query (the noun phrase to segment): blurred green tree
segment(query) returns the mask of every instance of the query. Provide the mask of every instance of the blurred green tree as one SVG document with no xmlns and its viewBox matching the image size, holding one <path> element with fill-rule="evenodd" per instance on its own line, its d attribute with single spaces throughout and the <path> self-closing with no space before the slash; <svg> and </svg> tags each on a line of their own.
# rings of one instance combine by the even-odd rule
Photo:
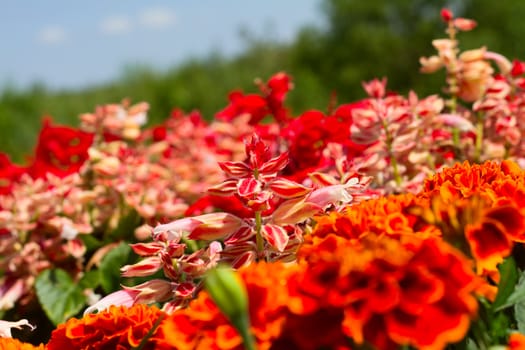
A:
<svg viewBox="0 0 525 350">
<path fill-rule="evenodd" d="M 410 88 L 422 95 L 439 92 L 444 83 L 444 73 L 429 75 L 419 74 L 419 57 L 434 54 L 431 40 L 445 36 L 439 9 L 449 6 L 457 15 L 475 19 L 480 25 L 470 33 L 460 33 L 460 47 L 466 49 L 485 46 L 510 58 L 525 58 L 525 47 L 522 43 L 522 37 L 525 32 L 525 1 L 507 0 L 397 0 L 322 0 L 319 5 L 325 22 L 321 27 L 309 26 L 302 29 L 295 41 L 289 44 L 275 43 L 263 37 L 257 37 L 244 29 L 242 36 L 245 48 L 244 52 L 233 58 L 224 57 L 220 52 L 214 52 L 205 57 L 191 59 L 166 71 L 160 71 L 148 66 L 126 66 L 121 78 L 112 83 L 77 90 L 53 91 L 38 83 L 25 91 L 6 86 L 0 94 L 0 152 L 8 152 L 16 161 L 22 161 L 25 154 L 31 153 L 43 116 L 50 115 L 59 123 L 76 125 L 80 113 L 93 111 L 97 105 L 119 102 L 126 97 L 133 102 L 146 101 L 151 104 L 150 123 L 158 123 L 168 116 L 174 107 L 188 112 L 198 108 L 207 120 L 227 104 L 227 94 L 235 88 L 250 92 L 258 91 L 253 83 L 255 78 L 266 79 L 282 69 L 292 75 L 297 89 L 289 94 L 288 102 L 294 115 L 309 109 L 326 110 L 335 92 L 339 103 L 350 102 L 365 96 L 360 83 L 375 78 L 388 77 L 390 89 L 405 94 Z"/>
</svg>

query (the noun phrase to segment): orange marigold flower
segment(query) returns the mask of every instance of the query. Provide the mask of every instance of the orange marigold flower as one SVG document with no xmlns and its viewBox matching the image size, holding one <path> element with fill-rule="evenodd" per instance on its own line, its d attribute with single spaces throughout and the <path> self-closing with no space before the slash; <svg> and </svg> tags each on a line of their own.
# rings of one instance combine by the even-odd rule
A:
<svg viewBox="0 0 525 350">
<path fill-rule="evenodd" d="M 496 202 L 502 199 L 509 199 L 515 202 L 521 209 L 525 203 L 525 172 L 514 162 L 506 160 L 500 163 L 493 161 L 488 161 L 482 164 L 471 164 L 466 161 L 462 163 L 458 163 L 451 167 L 443 169 L 431 177 L 425 180 L 423 191 L 418 195 L 424 197 L 431 197 L 434 195 L 439 195 L 447 202 L 452 202 L 461 198 L 466 198 L 477 195 L 487 199 L 492 203 Z"/>
<path fill-rule="evenodd" d="M 524 217 L 514 203 L 506 200 L 500 201 L 497 206 L 493 206 L 489 199 L 485 199 L 477 195 L 473 195 L 467 198 L 459 198 L 452 202 L 440 196 L 433 195 L 429 207 L 413 206 L 409 211 L 420 216 L 427 222 L 433 224 L 441 230 L 444 240 L 463 251 L 467 255 L 474 259 L 479 274 L 497 271 L 497 265 L 511 254 L 514 244 L 525 232 L 525 222 Z"/>
<path fill-rule="evenodd" d="M 313 235 L 306 236 L 307 240 L 314 237 L 319 238 L 332 234 L 348 239 L 358 239 L 367 234 L 372 233 L 379 235 L 387 234 L 389 235 L 412 234 L 416 232 L 420 235 L 426 236 L 431 235 L 439 235 L 439 231 L 433 226 L 429 225 L 416 215 L 409 212 L 407 208 L 417 205 L 426 206 L 428 202 L 426 199 L 417 197 L 412 194 L 404 194 L 400 195 L 392 195 L 364 201 L 346 208 L 342 213 L 338 212 L 333 212 L 324 216 L 319 216 L 315 218 L 317 222 Z"/>
<path fill-rule="evenodd" d="M 178 310 L 164 319 L 153 339 L 158 349 L 243 349 L 241 338 L 235 329 L 217 307 L 212 300 L 207 292 L 203 291 L 198 296 L 186 309 Z M 269 349 L 276 338 L 280 336 L 285 320 L 287 298 L 286 287 L 289 277 L 299 268 L 279 263 L 261 263 L 253 264 L 239 270 L 239 274 L 245 284 L 249 300 L 249 313 L 252 331 L 255 337 L 258 349 Z"/>
<path fill-rule="evenodd" d="M 95 314 L 89 314 L 80 319 L 72 318 L 65 323 L 59 325 L 52 333 L 51 338 L 47 345 L 47 350 L 79 349 L 88 349 L 92 350 L 101 349 L 115 349 L 122 350 L 137 347 L 146 336 L 154 327 L 159 318 L 165 314 L 156 307 L 138 304 L 131 307 L 119 306 L 120 307 L 112 306 L 106 311 Z M 144 349 L 153 349 L 153 343 L 148 343 Z"/>
<path fill-rule="evenodd" d="M 525 335 L 515 332 L 510 335 L 507 349 L 510 350 L 518 350 L 525 349 Z"/>
<path fill-rule="evenodd" d="M 404 235 L 395 239 L 386 235 L 380 237 L 370 234 L 357 241 L 349 241 L 330 234 L 305 251 L 299 250 L 299 261 L 307 264 L 304 272 L 289 282 L 291 301 L 287 304 L 293 314 L 305 317 L 316 326 L 321 328 L 329 324 L 359 344 L 368 342 L 381 349 L 396 349 L 402 343 L 421 349 L 441 349 L 447 344 L 459 341 L 466 335 L 471 320 L 477 313 L 477 302 L 473 294 L 478 284 L 478 279 L 473 272 L 471 264 L 461 253 L 440 239 L 436 238 L 422 239 L 414 235 Z M 332 314 L 332 323 L 325 318 L 320 318 L 324 324 L 317 324 L 316 318 L 311 315 Z M 301 335 L 301 329 L 288 330 L 282 333 Z M 340 336 L 336 333 L 331 332 L 336 339 Z"/>
<path fill-rule="evenodd" d="M 16 339 L 10 338 L 6 338 L 0 337 L 0 350 L 44 350 L 45 348 L 43 344 L 36 346 L 32 344 L 28 343 L 24 343 Z"/>
</svg>

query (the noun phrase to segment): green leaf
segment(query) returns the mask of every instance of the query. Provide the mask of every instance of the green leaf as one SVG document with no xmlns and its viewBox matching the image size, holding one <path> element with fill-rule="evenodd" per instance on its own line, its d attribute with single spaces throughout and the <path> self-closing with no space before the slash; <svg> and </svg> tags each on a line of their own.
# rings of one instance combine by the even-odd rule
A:
<svg viewBox="0 0 525 350">
<path fill-rule="evenodd" d="M 78 236 L 80 237 L 86 247 L 87 251 L 90 252 L 94 251 L 99 248 L 104 244 L 92 235 L 90 234 L 83 234 Z"/>
<path fill-rule="evenodd" d="M 91 289 L 96 289 L 100 284 L 101 283 L 100 278 L 100 271 L 98 270 L 90 270 L 84 274 L 78 283 L 81 288 L 84 289 L 90 288 Z"/>
<path fill-rule="evenodd" d="M 518 283 L 515 286 L 513 291 L 509 297 L 507 298 L 506 302 L 501 305 L 494 310 L 499 311 L 509 307 L 512 306 L 525 302 L 525 272 L 522 272 L 519 279 Z"/>
<path fill-rule="evenodd" d="M 100 272 L 100 280 L 103 290 L 108 294 L 119 289 L 120 287 L 122 276 L 121 278 L 120 268 L 127 264 L 131 252 L 131 248 L 127 242 L 123 242 L 113 249 L 102 259 L 99 270 Z"/>
<path fill-rule="evenodd" d="M 141 225 L 142 221 L 140 216 L 137 211 L 122 204 L 120 211 L 121 216 L 119 221 L 117 227 L 107 235 L 106 241 L 113 242 L 121 240 L 130 240 L 134 239 L 134 230 Z"/>
<path fill-rule="evenodd" d="M 69 318 L 75 315 L 82 310 L 86 303 L 86 299 L 81 286 L 74 282 L 66 271 L 59 269 L 50 269 L 42 272 L 36 279 L 35 288 L 36 286 L 36 293 L 40 303 L 49 319 L 56 325 L 64 322 Z"/>
<path fill-rule="evenodd" d="M 514 306 L 515 314 L 518 330 L 521 334 L 525 334 L 525 303 L 523 302 L 519 302 L 521 303 L 518 303 Z"/>
<path fill-rule="evenodd" d="M 515 290 L 518 279 L 518 272 L 515 261 L 510 255 L 499 267 L 500 277 L 500 282 L 498 286 L 498 292 L 495 300 L 492 306 L 492 310 L 498 311 L 513 304 L 506 305 L 510 296 Z"/>
</svg>

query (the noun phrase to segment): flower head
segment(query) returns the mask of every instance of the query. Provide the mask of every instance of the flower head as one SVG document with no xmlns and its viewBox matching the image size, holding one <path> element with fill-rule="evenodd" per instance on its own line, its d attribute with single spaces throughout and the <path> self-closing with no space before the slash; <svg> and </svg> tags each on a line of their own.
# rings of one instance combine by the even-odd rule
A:
<svg viewBox="0 0 525 350">
<path fill-rule="evenodd" d="M 59 325 L 53 332 L 50 340 L 47 345 L 47 350 L 74 349 L 127 349 L 138 346 L 153 328 L 159 320 L 165 314 L 157 308 L 144 305 L 136 305 L 130 308 L 122 306 L 117 307 L 113 306 L 106 311 L 96 314 L 89 314 L 80 319 L 72 318 L 65 323 Z M 145 349 L 153 349 L 149 344 Z"/>
</svg>

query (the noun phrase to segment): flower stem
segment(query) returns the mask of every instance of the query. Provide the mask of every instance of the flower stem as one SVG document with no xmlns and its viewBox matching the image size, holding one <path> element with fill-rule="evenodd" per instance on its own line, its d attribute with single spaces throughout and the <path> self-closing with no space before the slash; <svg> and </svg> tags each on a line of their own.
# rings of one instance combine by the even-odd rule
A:
<svg viewBox="0 0 525 350">
<path fill-rule="evenodd" d="M 255 227 L 256 237 L 257 253 L 257 257 L 258 259 L 262 257 L 264 252 L 264 238 L 263 238 L 261 233 L 262 223 L 262 218 L 261 211 L 256 211 L 255 214 Z"/>
<path fill-rule="evenodd" d="M 400 186 L 402 181 L 401 177 L 399 173 L 398 166 L 396 158 L 392 155 L 391 154 L 391 159 L 390 157 L 393 173 L 394 179 L 397 186 Z"/>
<path fill-rule="evenodd" d="M 474 161 L 475 163 L 479 163 L 480 161 L 482 150 L 483 142 L 483 131 L 484 133 L 482 118 L 478 116 L 477 120 L 476 129 L 476 135 Z"/>
</svg>

